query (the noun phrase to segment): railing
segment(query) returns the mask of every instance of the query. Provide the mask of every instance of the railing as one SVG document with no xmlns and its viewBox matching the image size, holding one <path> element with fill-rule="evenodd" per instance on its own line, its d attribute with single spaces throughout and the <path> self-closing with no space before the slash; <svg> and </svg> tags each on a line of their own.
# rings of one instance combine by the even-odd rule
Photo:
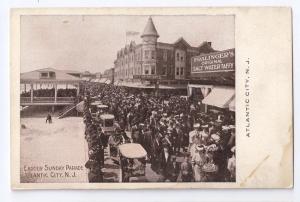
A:
<svg viewBox="0 0 300 202">
<path fill-rule="evenodd" d="M 33 102 L 36 103 L 43 103 L 54 102 L 55 100 L 55 98 L 53 97 L 33 97 Z"/>
<path fill-rule="evenodd" d="M 55 103 L 55 98 L 53 97 L 33 97 L 33 101 L 32 103 Z M 73 97 L 57 97 L 56 103 L 70 103 L 75 101 L 75 98 Z M 21 97 L 21 103 L 31 103 L 31 98 L 32 97 Z"/>
<path fill-rule="evenodd" d="M 31 102 L 31 98 L 29 97 L 21 97 L 21 102 L 26 103 L 27 103 Z"/>
<path fill-rule="evenodd" d="M 57 102 L 74 102 L 75 100 L 75 98 L 73 97 L 57 97 Z"/>
</svg>

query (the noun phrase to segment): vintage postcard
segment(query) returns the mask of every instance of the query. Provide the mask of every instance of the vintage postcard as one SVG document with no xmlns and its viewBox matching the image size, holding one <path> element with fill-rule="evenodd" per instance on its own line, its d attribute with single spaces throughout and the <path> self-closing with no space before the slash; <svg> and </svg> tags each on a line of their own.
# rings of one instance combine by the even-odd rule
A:
<svg viewBox="0 0 300 202">
<path fill-rule="evenodd" d="M 11 9 L 11 184 L 13 189 L 118 189 L 173 188 L 293 188 L 293 124 L 292 101 L 292 14 L 290 8 L 267 8 L 143 8 Z"/>
</svg>

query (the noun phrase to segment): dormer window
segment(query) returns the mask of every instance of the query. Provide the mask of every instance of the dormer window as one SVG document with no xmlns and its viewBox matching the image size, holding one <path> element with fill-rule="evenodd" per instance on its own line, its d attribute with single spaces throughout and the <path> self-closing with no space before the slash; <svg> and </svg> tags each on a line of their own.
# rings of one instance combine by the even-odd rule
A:
<svg viewBox="0 0 300 202">
<path fill-rule="evenodd" d="M 43 79 L 50 79 L 55 78 L 55 72 L 40 72 L 40 78 Z"/>
<path fill-rule="evenodd" d="M 42 72 L 40 75 L 41 78 L 48 78 L 48 72 Z"/>
<path fill-rule="evenodd" d="M 49 78 L 55 78 L 55 72 L 49 72 Z"/>
</svg>

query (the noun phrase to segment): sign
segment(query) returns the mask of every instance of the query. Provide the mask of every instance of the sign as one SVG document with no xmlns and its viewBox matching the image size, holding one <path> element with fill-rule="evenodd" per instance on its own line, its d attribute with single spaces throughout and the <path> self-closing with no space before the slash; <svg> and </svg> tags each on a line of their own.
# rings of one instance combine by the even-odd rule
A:
<svg viewBox="0 0 300 202">
<path fill-rule="evenodd" d="M 160 75 L 133 75 L 133 79 L 137 79 L 148 80 L 159 80 L 161 78 Z"/>
<path fill-rule="evenodd" d="M 220 51 L 208 54 L 196 56 L 191 58 L 191 73 L 201 73 L 218 72 L 222 72 L 235 71 L 235 49 L 229 49 L 224 51 Z"/>
</svg>

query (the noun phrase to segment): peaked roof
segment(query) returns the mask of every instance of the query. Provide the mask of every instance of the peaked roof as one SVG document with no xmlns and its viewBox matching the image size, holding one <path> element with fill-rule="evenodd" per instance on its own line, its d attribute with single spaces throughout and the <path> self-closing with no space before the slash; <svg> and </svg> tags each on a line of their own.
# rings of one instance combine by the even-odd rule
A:
<svg viewBox="0 0 300 202">
<path fill-rule="evenodd" d="M 218 50 L 214 50 L 211 45 L 211 42 L 210 42 L 205 41 L 201 43 L 198 47 L 199 51 L 203 53 L 206 53 L 215 52 Z"/>
<path fill-rule="evenodd" d="M 154 36 L 159 37 L 159 36 L 155 27 L 153 21 L 151 17 L 150 18 L 149 16 L 148 21 L 142 35 L 141 36 L 141 37 L 148 36 Z"/>
<path fill-rule="evenodd" d="M 175 45 L 181 42 L 186 46 L 189 47 L 191 47 L 189 43 L 182 37 L 181 37 L 175 41 L 174 44 Z"/>
<path fill-rule="evenodd" d="M 42 68 L 44 69 L 40 69 L 28 72 L 22 73 L 21 74 L 20 78 L 21 82 L 27 81 L 36 82 L 42 81 L 61 82 L 76 82 L 82 80 L 63 71 L 52 68 Z M 43 72 L 55 72 L 55 78 L 40 78 L 40 73 Z"/>
</svg>

